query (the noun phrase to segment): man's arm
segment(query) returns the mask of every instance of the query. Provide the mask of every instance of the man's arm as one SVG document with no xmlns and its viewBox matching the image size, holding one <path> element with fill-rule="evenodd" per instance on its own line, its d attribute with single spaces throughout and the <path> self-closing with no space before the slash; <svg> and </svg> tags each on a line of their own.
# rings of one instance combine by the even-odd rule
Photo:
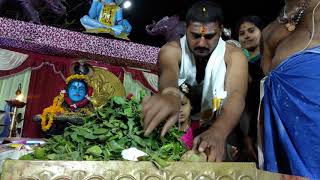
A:
<svg viewBox="0 0 320 180">
<path fill-rule="evenodd" d="M 159 73 L 159 92 L 168 87 L 173 87 L 178 88 L 179 65 L 181 55 L 181 51 L 179 46 L 176 41 L 174 41 L 169 43 L 162 47 L 159 53 L 159 59 L 158 63 L 160 72 Z"/>
<path fill-rule="evenodd" d="M 162 121 L 167 121 L 162 129 L 161 136 L 164 136 L 168 129 L 172 127 L 176 123 L 178 119 L 178 114 L 180 107 L 180 98 L 178 88 L 179 63 L 180 59 L 180 55 L 181 51 L 178 42 L 170 42 L 161 48 L 159 55 L 159 67 L 160 71 L 159 82 L 159 91 L 160 93 L 150 97 L 146 97 L 143 102 L 144 123 L 145 135 L 149 135 Z M 172 88 L 178 92 L 169 92 L 165 93 L 163 90 L 167 88 Z"/>
<path fill-rule="evenodd" d="M 224 158 L 225 150 L 225 146 L 227 137 L 239 121 L 245 105 L 245 98 L 247 90 L 248 76 L 248 63 L 246 58 L 242 52 L 239 48 L 231 47 L 229 50 L 230 53 L 226 54 L 226 66 L 227 68 L 225 84 L 225 89 L 228 93 L 223 106 L 221 114 L 212 125 L 209 129 L 194 139 L 194 147 L 200 152 L 207 152 L 208 157 L 208 161 L 216 161 L 221 162 Z"/>
<path fill-rule="evenodd" d="M 245 105 L 245 99 L 247 91 L 248 81 L 248 62 L 246 58 L 239 48 L 235 49 L 233 47 L 231 54 L 226 62 L 227 70 L 226 74 L 225 89 L 227 92 L 227 97 L 223 105 L 221 114 L 212 126 L 212 127 L 217 128 L 221 128 L 222 135 L 228 136 L 229 134 L 238 123 L 239 121 Z"/>
</svg>

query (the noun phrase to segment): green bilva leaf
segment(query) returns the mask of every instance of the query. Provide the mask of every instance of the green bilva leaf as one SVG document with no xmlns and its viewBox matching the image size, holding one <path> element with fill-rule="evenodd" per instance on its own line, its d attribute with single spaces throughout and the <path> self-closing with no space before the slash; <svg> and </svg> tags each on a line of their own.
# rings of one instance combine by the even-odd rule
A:
<svg viewBox="0 0 320 180">
<path fill-rule="evenodd" d="M 64 134 L 59 136 L 54 136 L 46 141 L 47 142 L 42 149 L 35 150 L 31 156 L 24 157 L 29 159 L 54 160 L 122 160 L 121 151 L 130 147 L 135 147 L 143 150 L 148 154 L 152 154 L 152 157 L 149 156 L 145 159 L 153 161 L 160 167 L 164 167 L 168 165 L 167 161 L 178 161 L 186 149 L 180 141 L 180 133 L 177 127 L 171 128 L 164 138 L 159 138 L 159 133 L 161 127 L 156 128 L 153 133 L 146 137 L 144 135 L 143 126 L 144 124 L 141 109 L 141 100 L 145 95 L 145 91 L 142 91 L 130 100 L 120 97 L 114 97 L 110 100 L 106 102 L 106 104 L 95 109 L 95 113 L 90 118 L 86 118 L 83 124 L 78 126 L 72 125 L 65 129 Z"/>
<path fill-rule="evenodd" d="M 86 155 L 82 158 L 85 160 L 90 161 L 95 160 L 93 156 L 91 155 Z"/>
<path fill-rule="evenodd" d="M 114 140 L 110 142 L 111 151 L 113 151 L 118 152 L 123 150 L 125 148 L 123 147 L 115 141 Z"/>
<path fill-rule="evenodd" d="M 85 134 L 85 138 L 93 140 L 98 138 L 98 137 L 92 134 L 87 134 L 86 136 Z"/>
<path fill-rule="evenodd" d="M 121 97 L 117 96 L 115 96 L 114 95 L 113 100 L 116 104 L 122 105 L 125 104 L 125 100 Z"/>
<path fill-rule="evenodd" d="M 99 135 L 98 137 L 99 141 L 101 141 L 102 142 L 107 140 L 108 136 L 106 135 Z"/>
<path fill-rule="evenodd" d="M 96 128 L 98 129 L 94 129 L 93 133 L 95 134 L 99 134 L 98 135 L 107 133 L 108 130 L 104 128 Z"/>
<path fill-rule="evenodd" d="M 135 123 L 134 124 L 134 119 L 130 118 L 128 120 L 129 133 L 132 134 L 133 132 L 133 127 Z"/>
<path fill-rule="evenodd" d="M 93 146 L 89 148 L 86 150 L 86 154 L 90 154 L 96 157 L 100 156 L 102 152 L 101 148 L 99 146 L 95 145 L 96 146 Z"/>
<path fill-rule="evenodd" d="M 110 122 L 106 121 L 104 121 L 102 125 L 106 127 L 112 128 L 113 126 Z M 111 117 L 110 119 L 113 118 L 115 117 Z M 109 120 L 109 121 L 110 121 L 111 120 Z"/>
<path fill-rule="evenodd" d="M 80 153 L 76 151 L 75 151 L 71 153 L 71 159 L 74 160 L 80 160 Z"/>
<path fill-rule="evenodd" d="M 140 96 L 140 100 L 141 100 L 145 97 L 146 93 L 146 91 L 144 90 L 140 90 L 139 94 Z"/>
<path fill-rule="evenodd" d="M 133 108 L 129 107 L 125 109 L 124 110 L 124 114 L 128 117 L 132 117 L 133 116 L 132 109 Z"/>
<path fill-rule="evenodd" d="M 144 140 L 138 136 L 134 135 L 131 136 L 134 141 L 143 147 L 146 147 L 146 144 Z"/>
<path fill-rule="evenodd" d="M 44 159 L 45 159 L 45 149 L 43 148 L 36 148 L 34 152 L 35 158 L 37 159 L 41 159 L 39 160 Z"/>
<path fill-rule="evenodd" d="M 82 139 L 79 137 L 78 137 L 77 133 L 72 133 L 71 136 L 72 140 L 76 142 L 81 142 Z"/>
<path fill-rule="evenodd" d="M 34 160 L 34 158 L 31 154 L 27 154 L 19 158 L 19 160 Z"/>
<path fill-rule="evenodd" d="M 66 140 L 60 135 L 55 135 L 57 136 L 54 136 L 51 138 L 57 142 L 60 142 Z"/>
<path fill-rule="evenodd" d="M 160 149 L 159 151 L 163 152 L 161 151 L 167 152 L 172 151 L 173 147 L 174 149 L 174 144 L 173 143 L 170 143 L 163 145 Z"/>
<path fill-rule="evenodd" d="M 88 133 L 88 131 L 84 129 L 80 128 L 82 129 L 78 128 L 75 132 L 76 133 L 79 135 L 84 136 L 86 136 Z"/>
<path fill-rule="evenodd" d="M 156 155 L 152 153 L 148 153 L 148 154 L 151 158 L 151 161 L 152 159 L 155 165 L 156 165 L 158 169 L 161 169 L 169 166 L 170 164 L 166 161 L 160 158 Z"/>
<path fill-rule="evenodd" d="M 100 110 L 97 111 L 97 112 L 99 116 L 103 117 L 101 118 L 106 118 L 107 115 Z"/>
<path fill-rule="evenodd" d="M 57 158 L 57 154 L 49 154 L 48 156 L 47 154 L 47 158 L 50 160 L 56 160 Z"/>
<path fill-rule="evenodd" d="M 122 123 L 120 124 L 120 128 L 124 129 L 128 129 L 128 126 L 126 124 Z"/>
</svg>

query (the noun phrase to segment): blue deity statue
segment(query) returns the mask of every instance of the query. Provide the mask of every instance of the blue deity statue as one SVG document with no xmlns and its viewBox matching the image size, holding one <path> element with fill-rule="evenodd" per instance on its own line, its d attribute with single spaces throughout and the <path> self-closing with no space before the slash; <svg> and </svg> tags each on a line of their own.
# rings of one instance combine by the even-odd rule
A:
<svg viewBox="0 0 320 180">
<path fill-rule="evenodd" d="M 77 62 L 73 63 L 70 69 L 73 75 L 69 76 L 66 80 L 66 85 L 65 90 L 61 91 L 64 95 L 62 106 L 69 111 L 78 112 L 76 111 L 81 111 L 82 108 L 88 108 L 89 110 L 93 110 L 93 105 L 91 102 L 91 98 L 93 94 L 93 89 L 90 85 L 89 75 L 92 75 L 93 71 L 91 66 L 89 64 Z"/>
<path fill-rule="evenodd" d="M 123 19 L 122 8 L 121 8 L 112 0 L 93 0 L 88 15 L 83 16 L 80 20 L 82 25 L 86 28 L 86 32 L 101 33 L 109 33 L 115 36 L 116 37 L 127 39 L 127 37 L 131 31 L 132 29 L 131 25 L 129 23 L 126 19 Z"/>
<path fill-rule="evenodd" d="M 76 80 L 72 82 L 71 82 L 67 89 L 67 91 L 69 98 L 73 101 L 71 102 L 76 103 L 83 100 L 87 94 L 87 87 L 85 83 L 82 81 Z"/>
</svg>

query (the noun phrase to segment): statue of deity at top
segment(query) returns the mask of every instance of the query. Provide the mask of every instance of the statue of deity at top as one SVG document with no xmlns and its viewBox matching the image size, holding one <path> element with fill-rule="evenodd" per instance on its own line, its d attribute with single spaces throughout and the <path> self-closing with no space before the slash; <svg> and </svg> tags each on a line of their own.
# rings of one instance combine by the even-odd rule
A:
<svg viewBox="0 0 320 180">
<path fill-rule="evenodd" d="M 107 33 L 111 34 L 117 38 L 128 39 L 127 35 L 128 36 L 132 29 L 132 28 L 129 22 L 125 19 L 123 19 L 123 17 L 122 8 L 118 5 L 121 3 L 116 3 L 112 0 L 93 0 L 89 11 L 88 15 L 83 16 L 80 20 L 81 24 L 85 27 L 86 31 L 86 32 L 93 33 Z"/>
</svg>

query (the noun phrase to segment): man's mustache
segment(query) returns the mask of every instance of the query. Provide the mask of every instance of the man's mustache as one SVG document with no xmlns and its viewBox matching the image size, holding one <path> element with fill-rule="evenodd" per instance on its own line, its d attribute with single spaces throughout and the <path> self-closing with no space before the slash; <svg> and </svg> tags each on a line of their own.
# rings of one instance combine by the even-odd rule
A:
<svg viewBox="0 0 320 180">
<path fill-rule="evenodd" d="M 209 51 L 209 49 L 200 47 L 197 47 L 193 50 L 200 51 Z"/>
</svg>

